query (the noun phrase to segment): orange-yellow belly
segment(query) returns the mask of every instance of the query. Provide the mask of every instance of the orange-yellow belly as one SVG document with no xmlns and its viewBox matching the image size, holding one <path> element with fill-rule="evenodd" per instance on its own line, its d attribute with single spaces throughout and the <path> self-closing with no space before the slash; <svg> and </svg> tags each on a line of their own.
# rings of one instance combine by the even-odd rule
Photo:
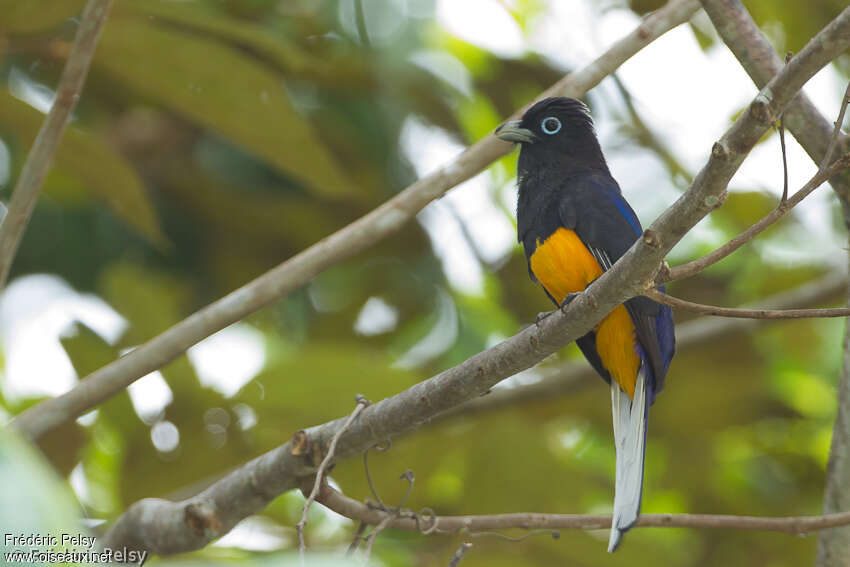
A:
<svg viewBox="0 0 850 567">
<path fill-rule="evenodd" d="M 594 257 L 573 231 L 560 227 L 542 243 L 538 240 L 537 247 L 530 259 L 530 267 L 535 276 L 551 296 L 560 303 L 568 294 L 582 291 L 595 279 L 602 274 L 602 269 Z M 640 361 L 635 347 L 636 335 L 634 325 L 625 307 L 620 304 L 596 326 L 596 347 L 603 365 L 623 390 L 633 397 L 636 379 Z"/>
</svg>

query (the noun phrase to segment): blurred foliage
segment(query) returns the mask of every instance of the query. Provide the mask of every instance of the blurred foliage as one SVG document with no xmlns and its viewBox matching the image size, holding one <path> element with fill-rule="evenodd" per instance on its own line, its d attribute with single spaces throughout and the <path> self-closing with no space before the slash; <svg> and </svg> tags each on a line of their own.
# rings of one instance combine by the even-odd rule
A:
<svg viewBox="0 0 850 567">
<path fill-rule="evenodd" d="M 59 539 L 64 534 L 86 534 L 80 527 L 77 505 L 69 489 L 55 473 L 41 454 L 28 443 L 7 428 L 0 431 L 0 481 L 4 488 L 0 493 L 0 530 L 5 534 L 25 537 L 32 534 Z M 4 547 L 4 551 L 19 550 L 61 551 L 61 546 L 43 545 L 32 542 Z"/>
<path fill-rule="evenodd" d="M 93 62 L 91 75 L 18 255 L 12 277 L 43 272 L 59 275 L 79 292 L 97 294 L 129 324 L 113 342 L 79 320 L 60 339 L 77 375 L 82 377 L 377 206 L 413 180 L 419 141 L 403 142 L 415 124 L 438 130 L 453 144 L 471 143 L 490 132 L 499 121 L 568 71 L 537 52 L 507 59 L 452 35 L 435 20 L 435 0 L 364 3 L 365 33 L 354 0 L 117 0 Z M 262 336 L 263 367 L 231 396 L 210 385 L 197 365 L 185 355 L 161 370 L 173 399 L 162 411 L 139 415 L 129 393 L 122 393 L 79 422 L 48 435 L 39 445 L 56 469 L 86 485 L 78 497 L 86 517 L 111 520 L 141 497 L 178 498 L 193 494 L 232 468 L 288 439 L 295 430 L 347 414 L 358 392 L 378 401 L 512 334 L 548 307 L 544 294 L 528 281 L 524 258 L 516 246 L 495 259 L 483 255 L 468 217 L 456 213 L 446 226 L 465 224 L 456 245 L 484 270 L 479 293 L 454 284 L 421 221 L 336 267 L 244 323 Z M 653 410 L 644 499 L 644 511 L 787 515 L 818 513 L 834 410 L 843 321 L 767 323 L 751 334 L 733 334 L 678 354 L 666 390 Z M 611 509 L 613 461 L 609 411 L 601 380 L 572 395 L 438 421 L 370 456 L 372 474 L 385 502 L 397 503 L 407 486 L 397 475 L 410 467 L 418 479 L 408 505 L 448 514 L 515 512 L 601 512 Z M 558 541 L 540 535 L 520 543 L 479 538 L 463 566 L 592 565 L 655 565 L 661 552 L 670 566 L 740 565 L 740 550 L 770 566 L 800 565 L 813 557 L 814 539 L 733 531 L 635 530 L 616 557 L 604 553 L 606 533 L 567 532 Z M 9 154 L 9 180 L 0 179 L 0 198 L 6 201 L 40 123 L 41 113 L 67 57 L 83 0 L 0 0 L 0 141 Z M 831 268 L 827 263 L 771 260 L 764 247 L 776 244 L 805 246 L 800 220 L 793 215 L 756 245 L 747 247 L 698 277 L 671 286 L 676 295 L 731 306 L 818 279 Z M 273 553 L 227 543 L 161 564 L 293 564 L 294 530 L 304 498 L 292 492 L 277 499 L 262 515 L 276 536 Z M 796 50 L 844 6 L 842 0 L 755 0 L 746 4 L 780 50 Z M 616 83 L 613 122 L 623 146 L 647 151 L 680 190 L 693 174 L 633 103 L 626 86 Z M 31 509 L 52 502 L 53 520 L 66 522 L 67 498 L 31 456 L 17 457 L 20 442 L 0 435 L 0 474 L 9 486 L 44 487 L 40 493 L 0 491 L 0 499 L 23 496 Z M 706 253 L 769 211 L 776 200 L 761 187 L 737 187 L 702 237 L 693 238 L 687 255 Z M 384 565 L 445 565 L 460 539 L 386 531 L 378 539 L 374 553 Z M 514 155 L 490 167 L 484 198 L 507 226 L 513 226 Z M 307 532 L 311 547 L 336 552 L 349 542 L 356 527 L 316 508 Z M 359 458 L 339 463 L 332 476 L 348 494 L 362 499 L 370 494 Z M 542 0 L 501 3 L 527 38 L 548 6 Z M 365 304 L 376 301 L 391 310 L 390 322 L 382 328 L 358 328 Z M 709 28 L 690 27 L 703 50 L 717 44 Z M 10 397 L 1 403 L 12 414 L 38 401 Z M 628 7 L 642 15 L 664 2 L 633 0 Z M 545 363 L 554 366 L 578 353 L 570 346 Z M 19 524 L 14 531 L 45 531 L 48 525 Z M 621 2 L 605 2 L 597 10 L 623 9 Z"/>
</svg>

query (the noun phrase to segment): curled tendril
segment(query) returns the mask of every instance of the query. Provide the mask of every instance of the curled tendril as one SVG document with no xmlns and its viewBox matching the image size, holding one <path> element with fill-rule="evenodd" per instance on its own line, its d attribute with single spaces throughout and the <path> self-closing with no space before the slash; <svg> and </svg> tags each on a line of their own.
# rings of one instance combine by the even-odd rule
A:
<svg viewBox="0 0 850 567">
<path fill-rule="evenodd" d="M 423 535 L 428 535 L 436 531 L 438 526 L 438 519 L 436 514 L 433 509 L 426 507 L 419 510 L 418 512 L 413 515 L 416 522 L 417 530 Z M 423 527 L 423 521 L 427 519 L 428 521 Z"/>
</svg>

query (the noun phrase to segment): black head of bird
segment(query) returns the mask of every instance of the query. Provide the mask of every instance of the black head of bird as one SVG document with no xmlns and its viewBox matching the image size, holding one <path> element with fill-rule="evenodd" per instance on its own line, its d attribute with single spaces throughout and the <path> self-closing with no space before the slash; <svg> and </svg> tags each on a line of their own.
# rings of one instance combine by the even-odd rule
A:
<svg viewBox="0 0 850 567">
<path fill-rule="evenodd" d="M 573 171 L 584 170 L 601 170 L 607 173 L 608 169 L 594 130 L 592 118 L 585 104 L 576 99 L 561 97 L 555 97 L 542 100 L 536 103 L 526 111 L 521 120 L 506 122 L 494 132 L 502 140 L 521 144 L 521 149 L 518 166 L 520 176 L 529 171 L 539 170 L 543 166 Z"/>
</svg>

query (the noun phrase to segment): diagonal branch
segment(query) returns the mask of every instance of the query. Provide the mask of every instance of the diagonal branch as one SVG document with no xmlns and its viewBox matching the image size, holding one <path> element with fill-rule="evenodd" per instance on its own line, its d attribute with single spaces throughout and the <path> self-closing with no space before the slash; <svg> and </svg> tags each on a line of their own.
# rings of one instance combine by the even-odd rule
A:
<svg viewBox="0 0 850 567">
<path fill-rule="evenodd" d="M 357 420 L 340 436 L 335 455 L 340 459 L 357 454 L 383 441 L 416 429 L 441 413 L 488 391 L 494 384 L 538 362 L 585 333 L 616 306 L 650 288 L 666 253 L 697 223 L 707 215 L 744 158 L 800 88 L 817 71 L 850 46 L 850 7 L 823 30 L 776 76 L 714 146 L 708 163 L 700 172 L 689 189 L 661 215 L 623 257 L 572 302 L 543 321 L 441 373 L 364 409 Z M 287 443 L 243 465 L 196 496 L 178 503 L 150 498 L 133 504 L 102 539 L 103 546 L 142 549 L 162 555 L 200 548 L 230 530 L 239 520 L 260 510 L 278 495 L 299 486 L 299 478 L 315 473 L 317 465 L 306 455 L 292 455 L 292 443 Z M 345 423 L 343 418 L 305 430 L 313 446 L 323 447 Z"/>
<path fill-rule="evenodd" d="M 43 402 L 19 415 L 13 425 L 32 440 L 95 407 L 139 378 L 169 363 L 199 341 L 285 296 L 329 267 L 346 259 L 398 230 L 428 203 L 456 185 L 470 178 L 492 162 L 512 150 L 512 146 L 490 135 L 465 150 L 452 162 L 418 181 L 376 209 L 261 276 L 190 316 L 126 355 L 88 376 L 69 392 Z M 672 28 L 688 20 L 699 7 L 697 0 L 671 0 L 667 5 L 649 16 L 636 28 L 588 66 L 565 77 L 542 94 L 539 98 L 556 95 L 580 97 L 641 49 Z M 520 109 L 514 116 L 521 114 L 525 109 Z"/>
<path fill-rule="evenodd" d="M 43 182 L 52 163 L 64 132 L 82 90 L 101 30 L 109 12 L 112 0 L 88 0 L 67 62 L 64 68 L 57 88 L 55 100 L 41 127 L 25 162 L 11 197 L 6 218 L 0 225 L 0 289 L 5 287 L 14 257 L 36 204 Z"/>
</svg>

